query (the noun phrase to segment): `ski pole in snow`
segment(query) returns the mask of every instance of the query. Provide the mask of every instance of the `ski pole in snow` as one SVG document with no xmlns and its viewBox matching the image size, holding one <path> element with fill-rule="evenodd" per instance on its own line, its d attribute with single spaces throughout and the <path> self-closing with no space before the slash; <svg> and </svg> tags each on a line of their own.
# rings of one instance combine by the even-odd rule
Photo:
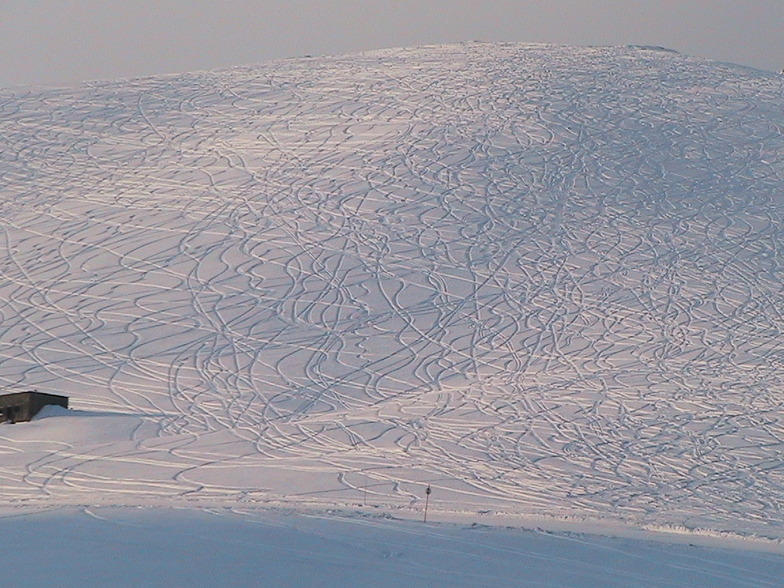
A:
<svg viewBox="0 0 784 588">
<path fill-rule="evenodd" d="M 424 516 L 424 521 L 422 522 L 426 523 L 427 521 L 427 514 L 429 503 L 429 497 L 432 491 L 430 485 L 428 485 L 425 492 L 426 494 L 426 502 Z"/>
</svg>

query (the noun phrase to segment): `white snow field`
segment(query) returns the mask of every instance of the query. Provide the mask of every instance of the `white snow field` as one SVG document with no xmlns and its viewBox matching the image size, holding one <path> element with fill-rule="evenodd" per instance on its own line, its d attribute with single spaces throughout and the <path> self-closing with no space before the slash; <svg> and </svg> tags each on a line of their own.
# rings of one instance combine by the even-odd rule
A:
<svg viewBox="0 0 784 588">
<path fill-rule="evenodd" d="M 333 509 L 420 520 L 430 484 L 430 521 L 552 528 L 668 531 L 784 553 L 784 77 L 647 47 L 583 48 L 536 45 L 473 43 L 283 61 L 216 71 L 86 84 L 72 89 L 0 89 L 0 390 L 68 394 L 73 411 L 47 410 L 32 423 L 0 426 L 0 505 L 18 510 L 65 508 L 75 525 L 88 524 L 79 506 L 242 509 L 260 518 L 269 507 L 313 513 Z M 760 587 L 781 559 L 752 552 L 740 578 Z M 461 531 L 394 525 L 390 530 L 420 543 Z M 143 529 L 167 519 L 144 515 Z M 562 585 L 546 574 L 541 585 Z"/>
<path fill-rule="evenodd" d="M 343 516 L 326 513 L 305 516 L 283 511 L 258 511 L 239 508 L 201 509 L 88 508 L 55 509 L 21 514 L 0 510 L 0 540 L 4 548 L 3 586 L 39 588 L 43 586 L 184 587 L 190 586 L 340 588 L 359 586 L 421 588 L 577 587 L 614 588 L 780 588 L 783 562 L 780 555 L 633 540 L 471 525 L 425 525 L 357 515 Z"/>
</svg>

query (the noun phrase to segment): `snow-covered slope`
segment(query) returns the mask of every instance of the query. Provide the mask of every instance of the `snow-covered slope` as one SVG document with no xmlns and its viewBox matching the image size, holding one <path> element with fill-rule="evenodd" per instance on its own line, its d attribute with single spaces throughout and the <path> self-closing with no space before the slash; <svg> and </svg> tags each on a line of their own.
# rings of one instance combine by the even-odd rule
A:
<svg viewBox="0 0 784 588">
<path fill-rule="evenodd" d="M 782 558 L 775 554 L 660 543 L 649 541 L 520 530 L 482 525 L 436 525 L 374 517 L 370 515 L 345 517 L 324 513 L 304 515 L 283 511 L 251 508 L 167 509 L 63 507 L 48 509 L 0 509 L 0 543 L 6 553 L 13 552 L 13 563 L 3 572 L 3 585 L 19 588 L 109 586 L 113 588 L 228 587 L 342 588 L 361 586 L 384 588 L 496 588 L 500 587 L 575 588 L 781 588 Z"/>
<path fill-rule="evenodd" d="M 616 519 L 639 525 L 694 527 L 784 537 L 784 332 L 784 192 L 784 78 L 649 48 L 570 48 L 534 45 L 471 44 L 275 62 L 262 66 L 94 84 L 62 90 L 0 92 L 0 388 L 70 394 L 74 412 L 52 411 L 27 426 L 0 425 L 0 501 L 64 503 L 282 502 L 422 509 L 426 484 L 433 486 L 430 507 L 440 511 L 525 513 Z"/>
</svg>

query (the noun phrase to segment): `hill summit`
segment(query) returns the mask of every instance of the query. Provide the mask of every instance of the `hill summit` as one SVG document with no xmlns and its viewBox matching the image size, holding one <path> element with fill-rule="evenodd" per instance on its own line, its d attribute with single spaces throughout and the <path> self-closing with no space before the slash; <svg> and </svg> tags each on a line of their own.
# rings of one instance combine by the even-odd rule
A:
<svg viewBox="0 0 784 588">
<path fill-rule="evenodd" d="M 386 508 L 419 507 L 429 483 L 435 509 L 617 518 L 638 524 L 679 525 L 784 536 L 784 411 L 784 230 L 784 80 L 778 76 L 644 47 L 591 48 L 473 43 L 290 60 L 207 72 L 86 84 L 72 89 L 0 91 L 0 388 L 69 394 L 75 411 L 1 429 L 3 501 L 166 503 L 183 500 L 373 505 Z"/>
</svg>

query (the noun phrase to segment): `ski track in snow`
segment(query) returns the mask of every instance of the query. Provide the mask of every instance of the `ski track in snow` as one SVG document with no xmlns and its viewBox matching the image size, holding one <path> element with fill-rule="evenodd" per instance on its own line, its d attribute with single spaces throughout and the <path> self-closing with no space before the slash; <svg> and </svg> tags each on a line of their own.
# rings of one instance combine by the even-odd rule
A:
<svg viewBox="0 0 784 588">
<path fill-rule="evenodd" d="M 24 427 L 0 426 L 0 498 L 3 502 L 188 499 L 422 507 L 423 485 L 433 485 L 433 508 L 612 517 L 638 524 L 679 525 L 782 537 L 784 482 L 782 235 L 784 152 L 781 78 L 652 50 L 470 44 L 277 62 L 263 66 L 86 85 L 77 89 L 0 92 L 0 387 L 70 394 L 76 411 L 54 434 L 43 419 Z"/>
</svg>

